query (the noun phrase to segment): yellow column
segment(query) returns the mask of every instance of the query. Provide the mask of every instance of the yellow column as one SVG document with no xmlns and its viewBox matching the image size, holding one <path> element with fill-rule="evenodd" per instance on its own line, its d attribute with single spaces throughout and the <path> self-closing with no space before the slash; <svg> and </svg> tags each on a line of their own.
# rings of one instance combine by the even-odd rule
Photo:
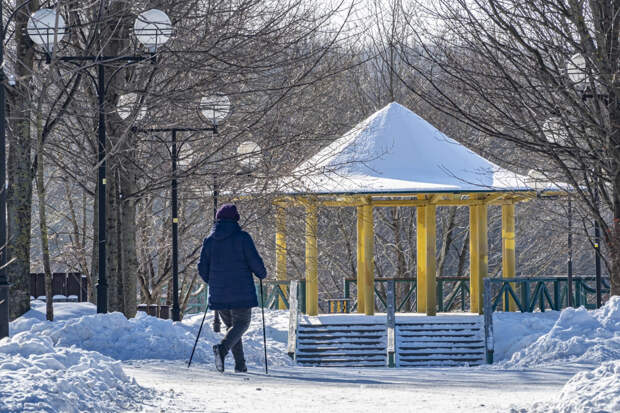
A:
<svg viewBox="0 0 620 413">
<path fill-rule="evenodd" d="M 276 277 L 278 281 L 287 281 L 287 270 L 286 266 L 287 258 L 286 231 L 286 219 L 285 214 L 286 210 L 285 207 L 281 205 L 277 205 L 276 208 Z M 285 309 L 284 301 L 280 298 L 278 302 L 278 309 Z M 286 289 L 282 287 L 283 292 L 286 294 Z"/>
<path fill-rule="evenodd" d="M 367 204 L 362 206 L 363 212 L 363 248 L 364 274 L 365 284 L 364 289 L 365 315 L 374 315 L 375 306 L 374 283 L 374 232 L 373 209 L 369 199 Z"/>
<path fill-rule="evenodd" d="M 357 310 L 360 314 L 365 312 L 365 267 L 363 257 L 363 244 L 364 234 L 363 232 L 364 228 L 363 221 L 364 223 L 363 207 L 357 207 Z"/>
<path fill-rule="evenodd" d="M 437 305 L 436 298 L 436 205 L 429 205 L 422 207 L 418 207 L 417 226 L 417 259 L 418 263 L 417 290 L 418 312 L 424 312 L 428 315 L 432 316 L 436 315 L 436 309 Z"/>
<path fill-rule="evenodd" d="M 305 260 L 306 272 L 305 276 L 306 280 L 306 310 L 307 314 L 313 316 L 318 314 L 318 260 L 317 237 L 317 208 L 315 204 L 306 205 L 306 243 Z"/>
<path fill-rule="evenodd" d="M 416 234 L 417 266 L 417 312 L 422 313 L 426 312 L 427 306 L 426 295 L 427 265 L 426 261 L 427 257 L 426 250 L 427 252 L 427 234 L 424 229 L 426 222 L 426 207 L 422 206 L 423 207 L 417 207 L 416 212 L 417 217 Z"/>
<path fill-rule="evenodd" d="M 487 215 L 487 206 L 483 204 L 479 205 L 474 205 L 470 206 L 470 311 L 475 313 L 482 314 L 482 281 L 487 276 L 488 270 L 488 248 Z"/>
<path fill-rule="evenodd" d="M 516 273 L 515 233 L 515 204 L 508 204 L 506 205 L 502 205 L 502 273 L 504 278 L 514 278 Z M 516 304 L 513 298 L 509 296 L 509 311 L 516 311 Z M 515 286 L 514 283 L 510 283 L 514 291 Z"/>
</svg>

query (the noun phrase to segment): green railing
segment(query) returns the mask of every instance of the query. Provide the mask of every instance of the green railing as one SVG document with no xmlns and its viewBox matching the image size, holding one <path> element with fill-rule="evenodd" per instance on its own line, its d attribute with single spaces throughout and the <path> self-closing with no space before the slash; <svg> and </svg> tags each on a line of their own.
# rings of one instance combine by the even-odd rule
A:
<svg viewBox="0 0 620 413">
<path fill-rule="evenodd" d="M 207 305 L 208 291 L 208 285 L 206 285 L 202 292 L 188 299 L 188 303 L 184 312 L 184 315 L 187 315 L 201 313 L 205 311 Z"/>
<path fill-rule="evenodd" d="M 289 303 L 288 299 L 290 282 L 288 279 L 287 281 L 263 281 L 263 297 L 260 293 L 260 283 L 255 283 L 256 291 L 259 303 L 259 306 L 272 309 L 278 309 L 278 303 L 280 299 L 284 303 L 285 309 L 289 309 Z M 306 287 L 305 280 L 298 280 L 298 292 L 297 296 L 301 312 L 305 314 L 306 298 Z"/>
<path fill-rule="evenodd" d="M 491 303 L 493 311 L 500 309 L 504 311 L 509 311 L 511 299 L 520 312 L 532 312 L 537 309 L 544 312 L 545 309 L 558 310 L 568 307 L 568 277 L 535 277 L 533 278 L 514 278 L 510 279 L 496 278 L 489 279 L 492 299 Z M 596 278 L 591 276 L 573 277 L 573 302 L 575 307 L 584 306 L 589 309 L 596 308 Z M 609 294 L 609 278 L 602 278 L 602 294 Z"/>
<path fill-rule="evenodd" d="M 260 293 L 260 283 L 256 281 L 255 286 L 257 297 L 259 302 L 259 306 L 272 309 L 277 309 L 280 298 L 287 310 L 289 306 L 288 298 L 290 281 L 263 281 L 263 297 Z M 207 306 L 208 289 L 207 285 L 203 291 L 190 299 L 184 314 L 194 314 L 203 312 Z M 305 286 L 305 280 L 299 280 L 298 291 L 298 299 L 300 306 L 300 311 L 305 312 L 305 307 L 306 303 L 305 296 L 306 291 Z"/>
<path fill-rule="evenodd" d="M 417 280 L 409 278 L 376 278 L 374 285 L 376 301 L 375 306 L 376 311 L 384 311 L 387 307 L 386 302 L 386 285 L 389 280 L 394 280 L 395 284 L 394 306 L 397 312 L 416 312 L 417 302 L 416 292 L 417 286 Z M 439 312 L 450 311 L 454 309 L 459 309 L 465 312 L 469 304 L 469 277 L 457 277 L 443 276 L 437 278 L 437 300 Z M 344 281 L 344 297 L 351 300 L 351 286 L 358 284 L 356 279 L 351 278 Z M 354 301 L 351 311 L 355 310 L 358 304 Z"/>
<path fill-rule="evenodd" d="M 559 310 L 568 307 L 568 277 L 555 277 L 528 277 L 508 279 L 498 278 L 489 278 L 492 286 L 492 307 L 494 311 L 499 310 L 508 311 L 510 298 L 514 300 L 516 308 L 522 312 L 544 311 L 548 309 Z M 437 298 L 438 312 L 447 312 L 456 310 L 465 311 L 469 310 L 469 277 L 437 277 Z M 584 306 L 589 309 L 595 308 L 596 291 L 595 284 L 596 279 L 592 276 L 573 277 L 573 301 L 575 307 Z M 396 278 L 395 308 L 397 312 L 416 310 L 416 295 L 417 283 L 415 279 Z M 376 311 L 385 311 L 386 305 L 385 285 L 389 279 L 375 279 Z M 344 290 L 344 298 L 355 299 L 351 295 L 352 285 L 356 285 L 356 279 L 345 279 Z M 609 278 L 602 278 L 602 294 L 609 294 Z M 398 284 L 407 286 L 399 291 Z M 355 300 L 351 311 L 356 309 Z"/>
<path fill-rule="evenodd" d="M 510 279 L 490 278 L 492 305 L 493 311 L 499 310 L 508 311 L 510 299 L 514 300 L 516 308 L 521 312 L 544 311 L 548 309 L 559 310 L 568 307 L 568 277 L 553 277 L 514 278 Z M 416 311 L 416 299 L 417 279 L 405 278 L 386 279 L 375 279 L 375 310 L 381 312 L 386 310 L 387 282 L 392 279 L 395 283 L 395 291 L 394 306 L 397 312 L 409 312 Z M 469 277 L 437 277 L 437 296 L 438 312 L 469 311 Z M 264 296 L 260 297 L 260 283 L 255 283 L 259 305 L 272 309 L 277 309 L 280 298 L 287 310 L 289 308 L 288 295 L 290 281 L 263 281 Z M 595 308 L 596 291 L 595 286 L 595 277 L 590 276 L 573 277 L 573 300 L 575 308 L 584 305 L 588 309 Z M 207 302 L 208 288 L 191 299 L 184 314 L 192 314 L 204 311 Z M 351 299 L 352 304 L 349 311 L 354 312 L 357 306 L 356 297 L 352 295 L 352 287 L 357 283 L 357 279 L 344 279 L 344 299 Z M 305 314 L 306 296 L 305 280 L 299 280 L 298 297 L 301 312 Z M 609 294 L 609 278 L 602 278 L 603 294 Z"/>
</svg>

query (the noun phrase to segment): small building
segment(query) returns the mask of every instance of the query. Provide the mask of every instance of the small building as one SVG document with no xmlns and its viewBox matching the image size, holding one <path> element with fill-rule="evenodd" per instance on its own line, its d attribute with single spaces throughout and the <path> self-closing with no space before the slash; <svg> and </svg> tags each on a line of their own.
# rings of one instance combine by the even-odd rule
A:
<svg viewBox="0 0 620 413">
<path fill-rule="evenodd" d="M 289 179 L 284 182 L 280 194 L 276 200 L 276 271 L 278 280 L 286 281 L 286 233 L 285 210 L 289 205 L 304 206 L 306 214 L 306 242 L 305 253 L 306 311 L 308 315 L 318 315 L 317 207 L 357 207 L 357 310 L 368 315 L 374 315 L 374 278 L 373 263 L 374 239 L 373 208 L 404 206 L 417 207 L 417 311 L 429 315 L 436 315 L 436 208 L 444 206 L 469 206 L 470 242 L 470 312 L 482 314 L 482 281 L 488 274 L 487 209 L 489 205 L 500 205 L 502 209 L 502 273 L 505 278 L 515 277 L 515 204 L 536 197 L 536 193 L 528 183 L 529 179 L 497 166 L 441 132 L 412 111 L 394 102 L 375 113 L 296 168 Z"/>
</svg>

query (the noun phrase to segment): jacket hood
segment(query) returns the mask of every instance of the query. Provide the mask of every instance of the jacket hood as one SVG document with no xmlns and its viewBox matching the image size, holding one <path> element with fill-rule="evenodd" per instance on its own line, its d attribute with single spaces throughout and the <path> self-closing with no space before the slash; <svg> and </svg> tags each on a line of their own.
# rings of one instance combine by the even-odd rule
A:
<svg viewBox="0 0 620 413">
<path fill-rule="evenodd" d="M 237 232 L 241 231 L 241 227 L 239 225 L 236 221 L 223 219 L 224 220 L 218 220 L 215 224 L 212 234 L 213 238 L 217 240 L 221 240 L 229 237 Z"/>
</svg>

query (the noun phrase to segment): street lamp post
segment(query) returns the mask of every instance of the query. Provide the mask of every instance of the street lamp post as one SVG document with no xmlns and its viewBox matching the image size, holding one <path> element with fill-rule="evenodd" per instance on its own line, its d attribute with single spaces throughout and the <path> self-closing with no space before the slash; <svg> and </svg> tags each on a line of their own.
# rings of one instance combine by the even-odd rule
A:
<svg viewBox="0 0 620 413">
<path fill-rule="evenodd" d="M 89 76 L 96 86 L 98 101 L 98 174 L 98 258 L 97 309 L 97 313 L 106 313 L 108 304 L 108 287 L 106 273 L 106 153 L 105 98 L 106 93 L 105 64 L 112 62 L 121 62 L 134 63 L 147 60 L 153 60 L 158 47 L 167 42 L 172 34 L 172 25 L 170 19 L 162 10 L 152 9 L 139 14 L 134 25 L 134 32 L 139 42 L 147 48 L 150 54 L 146 56 L 100 56 L 62 56 L 57 58 L 62 61 L 73 62 L 94 62 L 97 68 L 97 80 L 88 73 L 88 67 L 81 67 Z M 54 9 L 40 9 L 34 13 L 28 21 L 27 32 L 33 42 L 42 47 L 45 53 L 47 63 L 51 61 L 53 48 L 68 32 L 64 19 Z"/>
<path fill-rule="evenodd" d="M 567 74 L 576 87 L 581 93 L 581 97 L 584 102 L 589 99 L 604 99 L 607 97 L 596 90 L 596 84 L 599 84 L 598 79 L 594 79 L 595 87 L 592 88 L 586 73 L 587 65 L 586 59 L 580 54 L 576 54 L 571 57 L 568 67 Z M 595 261 L 596 289 L 596 305 L 598 309 L 602 306 L 602 291 L 601 260 L 600 245 L 601 237 L 598 216 L 594 216 L 594 239 Z M 600 170 L 597 165 L 595 169 L 594 186 L 593 194 L 594 196 L 593 202 L 595 211 L 599 215 L 599 196 Z"/>
<path fill-rule="evenodd" d="M 179 148 L 177 148 L 177 132 L 209 132 L 218 133 L 218 123 L 224 120 L 230 112 L 230 102 L 227 96 L 217 95 L 212 97 L 206 97 L 201 100 L 201 114 L 214 125 L 210 127 L 194 128 L 175 127 L 171 128 L 142 128 L 132 127 L 132 131 L 148 133 L 171 132 L 171 147 L 170 151 L 171 159 L 171 218 L 172 223 L 171 227 L 172 237 L 172 272 L 173 290 L 172 317 L 173 321 L 180 321 L 179 291 L 178 272 L 178 200 L 177 167 Z"/>
<path fill-rule="evenodd" d="M 572 228 L 572 201 L 569 195 L 568 200 L 568 213 L 567 258 L 567 298 L 569 307 L 573 307 L 574 303 L 573 288 L 573 250 L 572 243 L 573 239 Z M 551 117 L 543 125 L 543 129 L 545 137 L 549 143 L 563 146 L 570 144 L 568 136 L 562 126 L 560 118 Z"/>
<path fill-rule="evenodd" d="M 6 271 L 7 224 L 6 211 L 6 164 L 5 141 L 6 137 L 5 132 L 5 87 L 4 83 L 5 79 L 4 68 L 4 35 L 5 35 L 3 23 L 3 1 L 0 0 L 0 186 L 1 184 L 0 193 L 0 339 L 9 336 L 9 288 L 8 277 Z"/>
<path fill-rule="evenodd" d="M 567 242 L 568 252 L 567 275 L 568 289 L 567 293 L 568 295 L 568 307 L 574 307 L 573 284 L 573 249 L 572 240 L 573 236 L 572 231 L 572 201 L 570 197 L 568 199 L 568 238 Z"/>
</svg>

